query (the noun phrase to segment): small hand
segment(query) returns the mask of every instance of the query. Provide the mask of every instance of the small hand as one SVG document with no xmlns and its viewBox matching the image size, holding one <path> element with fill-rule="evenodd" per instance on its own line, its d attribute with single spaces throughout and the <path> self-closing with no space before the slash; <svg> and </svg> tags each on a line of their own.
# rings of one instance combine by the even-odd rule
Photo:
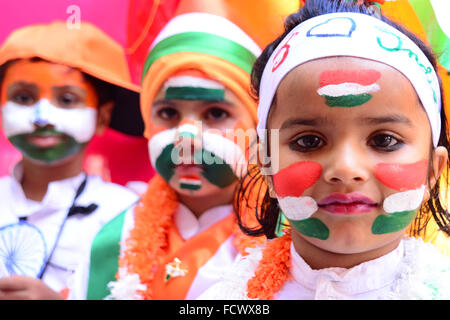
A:
<svg viewBox="0 0 450 320">
<path fill-rule="evenodd" d="M 9 276 L 11 277 L 1 278 L 0 281 L 0 300 L 59 300 L 64 299 L 62 295 L 48 287 L 44 282 L 38 279 L 33 278 L 24 276 Z"/>
</svg>

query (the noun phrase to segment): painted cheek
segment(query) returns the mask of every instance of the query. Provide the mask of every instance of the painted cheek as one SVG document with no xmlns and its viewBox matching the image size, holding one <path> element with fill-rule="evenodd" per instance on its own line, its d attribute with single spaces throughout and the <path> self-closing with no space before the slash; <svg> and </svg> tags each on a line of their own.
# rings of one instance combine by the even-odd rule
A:
<svg viewBox="0 0 450 320">
<path fill-rule="evenodd" d="M 416 189 L 425 183 L 428 167 L 428 162 L 425 160 L 410 164 L 401 164 L 381 163 L 375 166 L 375 177 L 383 184 L 392 189 L 399 191 L 403 191 Z"/>
<path fill-rule="evenodd" d="M 322 171 L 322 167 L 319 163 L 311 161 L 303 161 L 292 164 L 288 167 L 281 170 L 273 176 L 274 189 L 279 197 L 284 197 L 289 196 L 298 197 L 302 195 L 304 191 L 316 183 L 320 178 Z"/>
</svg>

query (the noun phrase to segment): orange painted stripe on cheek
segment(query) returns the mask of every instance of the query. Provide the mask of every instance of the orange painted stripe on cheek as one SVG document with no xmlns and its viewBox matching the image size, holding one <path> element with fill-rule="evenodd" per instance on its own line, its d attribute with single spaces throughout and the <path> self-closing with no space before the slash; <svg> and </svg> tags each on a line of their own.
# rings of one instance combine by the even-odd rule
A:
<svg viewBox="0 0 450 320">
<path fill-rule="evenodd" d="M 403 191 L 416 189 L 424 184 L 427 176 L 428 164 L 427 159 L 410 164 L 403 164 L 381 163 L 375 166 L 375 177 L 386 186 L 392 189 L 403 192 Z"/>
<path fill-rule="evenodd" d="M 311 161 L 303 161 L 292 164 L 288 167 L 281 170 L 273 176 L 274 189 L 279 197 L 285 197 L 287 196 L 298 197 L 302 195 L 304 191 L 316 183 L 320 178 L 322 171 L 322 167 L 319 163 Z"/>
</svg>

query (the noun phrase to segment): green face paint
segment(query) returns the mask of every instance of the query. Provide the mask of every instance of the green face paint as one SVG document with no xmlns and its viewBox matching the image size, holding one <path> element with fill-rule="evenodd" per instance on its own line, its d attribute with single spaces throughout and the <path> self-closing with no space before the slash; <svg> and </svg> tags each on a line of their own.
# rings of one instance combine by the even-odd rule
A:
<svg viewBox="0 0 450 320">
<path fill-rule="evenodd" d="M 221 159 L 221 158 L 206 150 L 202 149 L 194 154 L 194 164 L 201 164 L 203 168 L 202 176 L 212 184 L 220 188 L 224 188 L 235 182 L 237 178 L 230 166 Z M 162 150 L 160 156 L 156 159 L 155 168 L 160 175 L 168 182 L 171 180 L 175 172 L 176 164 L 178 162 L 176 156 L 176 152 L 172 155 L 174 149 L 174 144 L 170 144 Z M 196 185 L 181 183 L 180 188 L 192 190 L 199 190 L 202 185 Z M 176 159 L 172 160 L 173 155 Z"/>
<path fill-rule="evenodd" d="M 309 237 L 316 238 L 322 240 L 328 240 L 330 232 L 328 228 L 322 221 L 317 218 L 311 217 L 313 218 L 309 218 L 302 220 L 295 221 L 293 220 L 289 220 L 290 224 L 298 231 L 302 234 Z"/>
<path fill-rule="evenodd" d="M 70 156 L 78 153 L 85 147 L 87 143 L 79 143 L 72 137 L 54 130 L 39 129 L 31 134 L 21 134 L 9 137 L 10 142 L 22 153 L 24 157 L 48 164 L 63 160 Z M 28 141 L 28 137 L 39 136 L 53 136 L 56 135 L 60 135 L 61 139 L 60 143 L 54 146 L 46 148 L 34 145 Z"/>
<path fill-rule="evenodd" d="M 165 98 L 169 100 L 173 99 L 190 100 L 215 101 L 223 101 L 225 98 L 225 90 L 219 89 L 215 89 L 196 87 L 169 87 L 166 91 Z"/>
<path fill-rule="evenodd" d="M 204 149 L 194 154 L 194 163 L 202 163 L 204 170 L 201 174 L 212 184 L 220 188 L 224 188 L 229 186 L 237 180 L 237 178 L 232 169 L 224 160 L 217 156 L 213 153 Z M 215 161 L 211 161 L 212 158 Z"/>
<path fill-rule="evenodd" d="M 383 215 L 378 216 L 375 220 L 372 226 L 372 234 L 383 234 L 396 232 L 400 231 L 408 226 L 412 221 L 416 214 L 416 210 L 408 211 L 396 212 L 391 214 Z"/>
<path fill-rule="evenodd" d="M 172 153 L 174 148 L 174 144 L 170 144 L 165 147 L 164 147 L 159 156 L 156 160 L 155 165 L 155 169 L 168 183 L 173 176 L 175 172 L 174 170 L 175 166 L 175 165 L 172 160 Z"/>
<path fill-rule="evenodd" d="M 337 97 L 328 96 L 324 95 L 326 99 L 326 105 L 330 106 L 331 107 L 354 107 L 359 106 L 367 102 L 372 99 L 372 95 L 368 94 L 362 94 L 360 95 L 348 95 Z"/>
</svg>

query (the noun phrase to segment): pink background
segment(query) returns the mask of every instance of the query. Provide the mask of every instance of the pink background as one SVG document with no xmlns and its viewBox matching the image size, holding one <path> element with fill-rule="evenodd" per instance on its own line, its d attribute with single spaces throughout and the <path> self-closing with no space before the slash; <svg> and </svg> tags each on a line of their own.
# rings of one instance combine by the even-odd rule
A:
<svg viewBox="0 0 450 320">
<path fill-rule="evenodd" d="M 135 0 L 17 0 L 13 1 L 0 1 L 0 44 L 15 29 L 29 24 L 50 22 L 57 19 L 66 21 L 74 12 L 67 13 L 68 6 L 75 5 L 80 8 L 80 17 L 82 21 L 88 21 L 95 24 L 126 48 L 128 41 L 128 27 L 129 11 L 130 2 Z M 109 128 L 103 136 L 94 138 L 88 148 L 88 154 L 84 168 L 90 173 L 96 173 L 102 175 L 107 180 L 122 184 L 135 180 L 146 181 L 155 173 L 150 165 L 146 139 L 127 136 Z M 0 176 L 8 174 L 13 165 L 21 158 L 20 154 L 8 141 L 0 127 Z M 141 5 L 152 4 L 152 0 L 140 1 Z M 132 78 L 137 79 L 137 75 Z"/>
</svg>

